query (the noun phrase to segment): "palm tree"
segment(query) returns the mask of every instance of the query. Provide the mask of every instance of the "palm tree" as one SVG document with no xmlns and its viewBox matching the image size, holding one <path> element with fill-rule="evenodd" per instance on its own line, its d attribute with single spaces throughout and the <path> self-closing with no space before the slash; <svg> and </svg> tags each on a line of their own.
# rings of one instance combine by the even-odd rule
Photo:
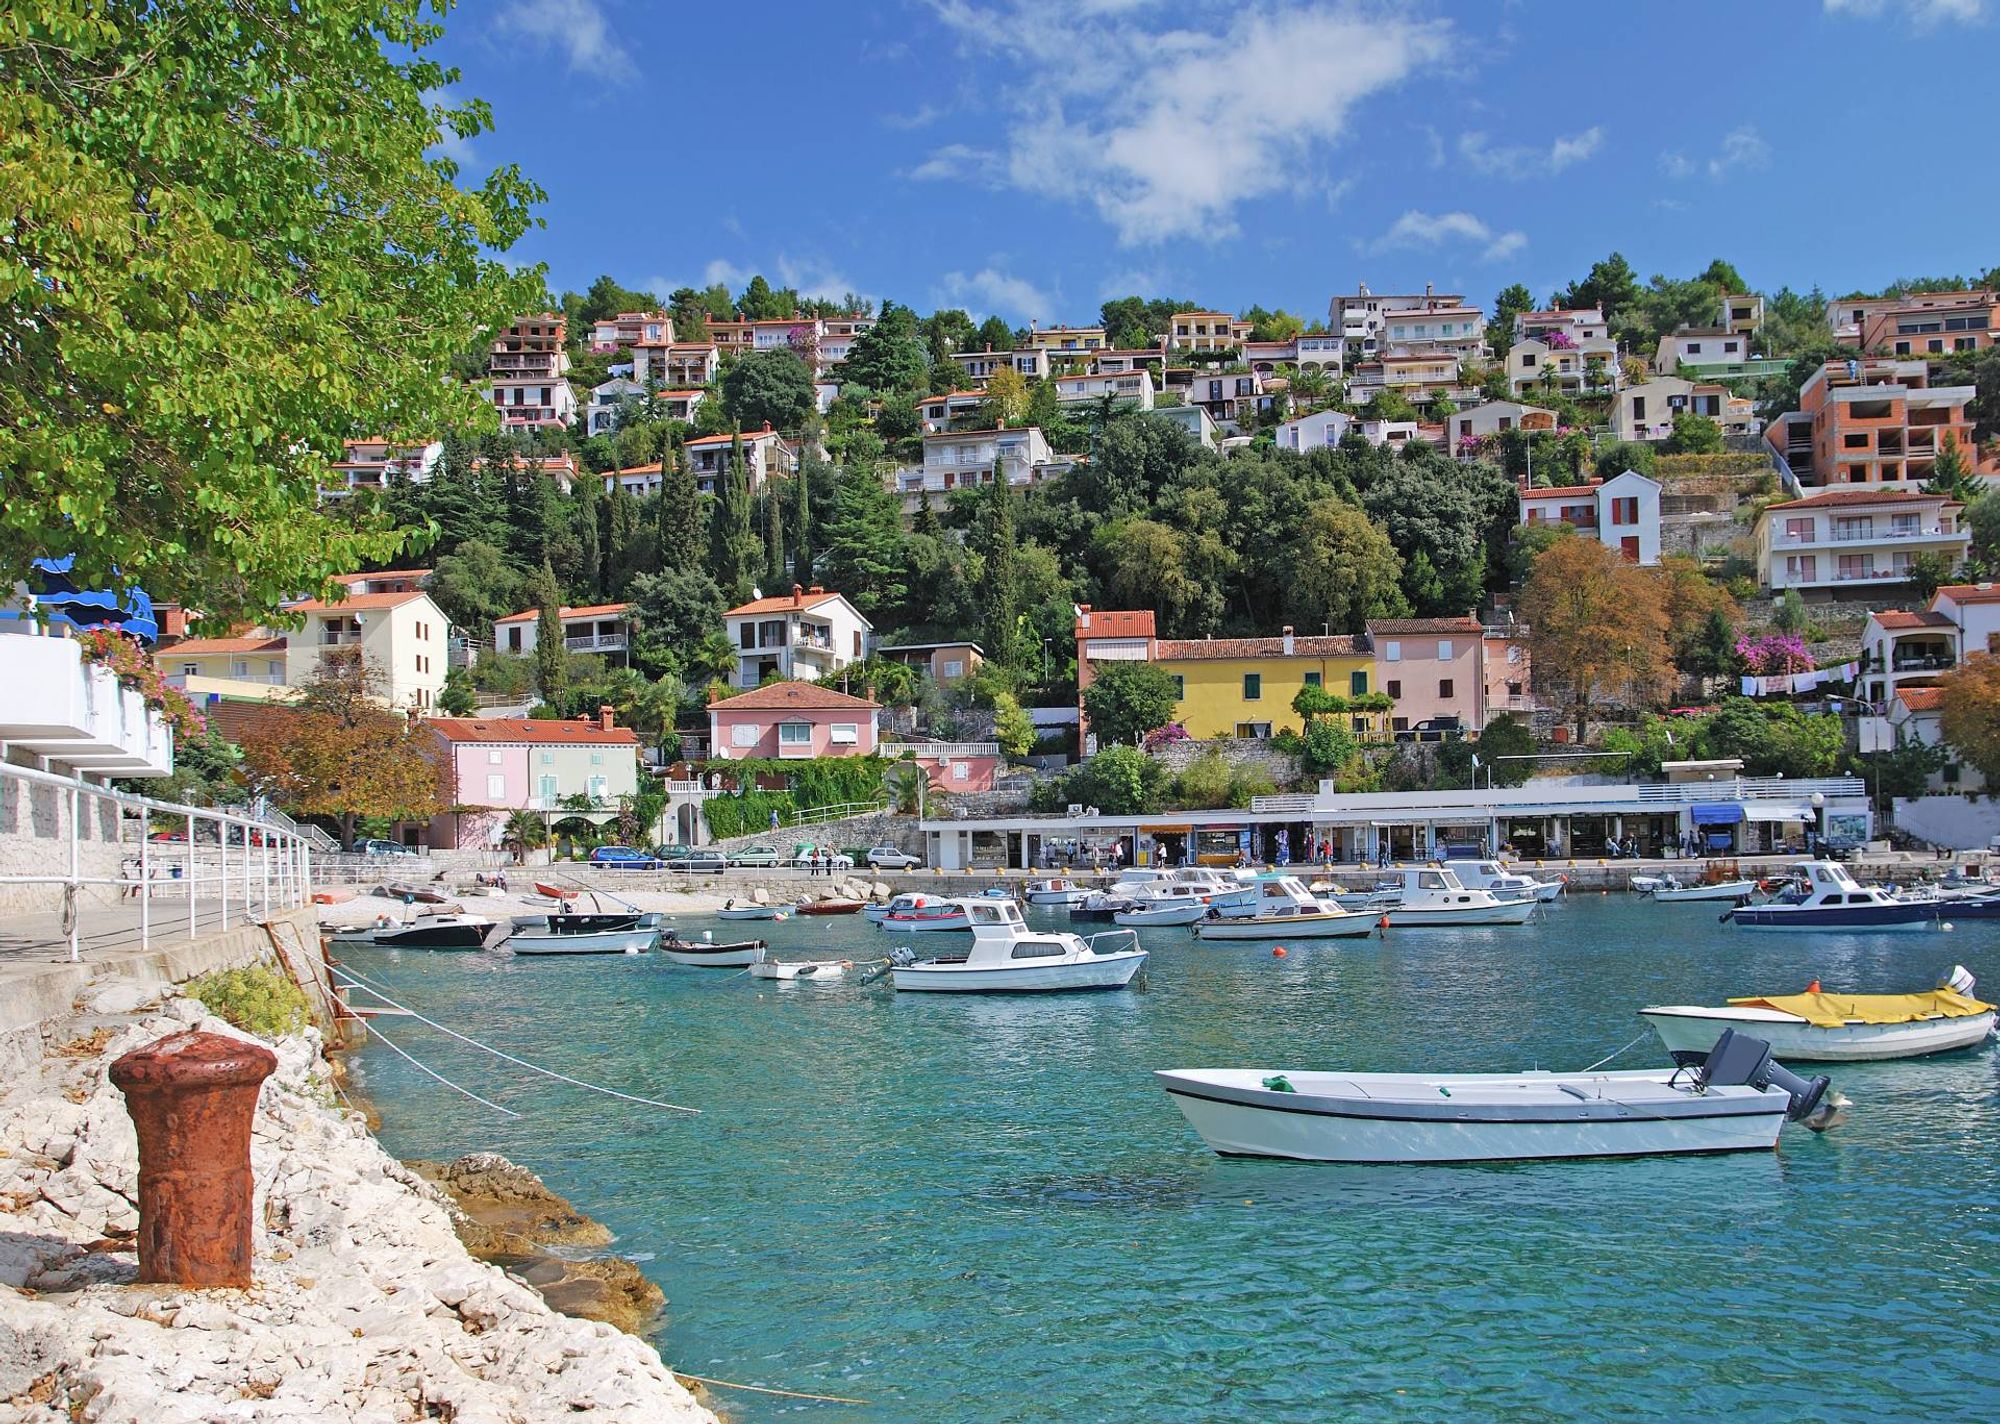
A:
<svg viewBox="0 0 2000 1424">
<path fill-rule="evenodd" d="M 691 681 L 710 681 L 728 678 L 736 669 L 738 661 L 738 650 L 726 633 L 720 630 L 712 630 L 688 652 L 685 662 L 687 672 Z"/>
<path fill-rule="evenodd" d="M 543 845 L 547 840 L 546 827 L 541 817 L 531 811 L 520 809 L 510 813 L 503 827 L 502 844 L 519 860 L 524 859 L 526 851 Z"/>
</svg>

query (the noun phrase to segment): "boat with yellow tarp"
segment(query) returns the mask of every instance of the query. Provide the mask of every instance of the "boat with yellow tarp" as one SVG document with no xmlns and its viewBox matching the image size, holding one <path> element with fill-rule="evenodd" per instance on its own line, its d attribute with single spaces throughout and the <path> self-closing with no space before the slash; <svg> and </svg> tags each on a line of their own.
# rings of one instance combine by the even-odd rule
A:
<svg viewBox="0 0 2000 1424">
<path fill-rule="evenodd" d="M 1824 992 L 1816 981 L 1803 993 L 1730 998 L 1726 1007 L 1654 1006 L 1640 1011 L 1679 1064 L 1703 1059 L 1725 1028 L 1750 1033 L 1769 1042 L 1776 1058 L 1808 1061 L 1862 1061 L 1915 1057 L 1980 1046 L 1994 1031 L 1996 1006 L 1971 997 L 1976 981 L 1962 965 L 1933 990 L 1902 994 L 1845 994 Z"/>
</svg>

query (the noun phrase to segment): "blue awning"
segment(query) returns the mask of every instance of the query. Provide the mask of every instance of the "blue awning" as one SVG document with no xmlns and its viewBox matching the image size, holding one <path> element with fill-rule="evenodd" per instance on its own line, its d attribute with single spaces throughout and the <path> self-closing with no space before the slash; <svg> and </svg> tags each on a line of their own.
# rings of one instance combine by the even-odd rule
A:
<svg viewBox="0 0 2000 1424">
<path fill-rule="evenodd" d="M 1695 803 L 1691 808 L 1692 822 L 1696 825 L 1731 825 L 1741 823 L 1745 818 L 1744 808 L 1738 803 Z"/>
</svg>

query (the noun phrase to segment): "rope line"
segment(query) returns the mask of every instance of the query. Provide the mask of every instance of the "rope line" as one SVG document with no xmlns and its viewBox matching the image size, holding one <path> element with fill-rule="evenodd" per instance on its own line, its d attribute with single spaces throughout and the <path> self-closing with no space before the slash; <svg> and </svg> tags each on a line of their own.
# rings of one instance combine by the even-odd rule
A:
<svg viewBox="0 0 2000 1424">
<path fill-rule="evenodd" d="M 677 1378 L 707 1386 L 754 1392 L 788 1398 L 855 1405 L 868 1405 L 868 1401 L 846 1397 L 796 1391 L 726 1381 L 674 1371 Z"/>
<path fill-rule="evenodd" d="M 358 987 L 372 994 L 390 1007 L 398 1010 L 446 1035 L 527 1070 L 583 1089 L 626 1101 L 674 1112 L 698 1115 L 702 1110 L 651 1099 L 585 1081 L 510 1054 L 451 1029 L 396 1001 L 344 963 L 330 971 L 355 981 L 348 987 Z"/>
<path fill-rule="evenodd" d="M 1579 1071 L 1586 1073 L 1592 1071 L 1617 1058 L 1628 1050 L 1649 1037 L 1651 1033 L 1650 1029 L 1642 1032 L 1629 1042 L 1605 1057 Z"/>
<path fill-rule="evenodd" d="M 469 1098 L 510 1118 L 520 1118 L 521 1114 L 489 1100 L 446 1078 L 417 1059 L 385 1036 L 364 1018 L 358 1018 L 364 1030 L 419 1070 L 443 1085 Z"/>
</svg>

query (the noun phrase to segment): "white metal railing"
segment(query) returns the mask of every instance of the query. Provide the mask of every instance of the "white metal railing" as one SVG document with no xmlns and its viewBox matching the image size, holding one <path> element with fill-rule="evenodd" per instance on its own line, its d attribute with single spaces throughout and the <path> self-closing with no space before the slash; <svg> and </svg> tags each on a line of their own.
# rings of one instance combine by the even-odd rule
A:
<svg viewBox="0 0 2000 1424">
<path fill-rule="evenodd" d="M 78 779 L 9 764 L 0 764 L 0 781 L 17 782 L 19 795 L 30 796 L 38 786 L 67 800 L 66 856 L 60 872 L 33 874 L 0 874 L 0 884 L 61 886 L 63 890 L 63 928 L 70 962 L 80 961 L 78 894 L 85 887 L 116 889 L 120 899 L 137 899 L 141 950 L 151 948 L 155 901 L 184 902 L 188 936 L 199 929 L 199 899 L 220 903 L 221 929 L 228 930 L 233 909 L 240 920 L 310 903 L 313 847 L 305 836 L 241 811 L 198 808 L 117 791 Z M 84 812 L 107 804 L 116 808 L 119 846 L 137 853 L 124 853 L 116 875 L 86 874 L 82 862 Z M 157 817 L 178 823 L 179 840 L 154 842 L 152 824 Z M 126 826 L 137 826 L 137 845 L 127 848 Z"/>
<path fill-rule="evenodd" d="M 997 742 L 883 742 L 879 748 L 879 754 L 886 758 L 897 759 L 907 754 L 919 758 L 955 758 L 998 757 L 1001 751 Z"/>
<path fill-rule="evenodd" d="M 579 636 L 565 636 L 564 643 L 566 650 L 583 652 L 598 651 L 624 651 L 628 645 L 628 636 L 623 633 Z"/>
<path fill-rule="evenodd" d="M 782 817 L 782 824 L 789 826 L 815 825 L 860 815 L 875 813 L 886 809 L 888 803 L 886 798 L 867 802 L 836 803 L 793 812 Z"/>
</svg>

